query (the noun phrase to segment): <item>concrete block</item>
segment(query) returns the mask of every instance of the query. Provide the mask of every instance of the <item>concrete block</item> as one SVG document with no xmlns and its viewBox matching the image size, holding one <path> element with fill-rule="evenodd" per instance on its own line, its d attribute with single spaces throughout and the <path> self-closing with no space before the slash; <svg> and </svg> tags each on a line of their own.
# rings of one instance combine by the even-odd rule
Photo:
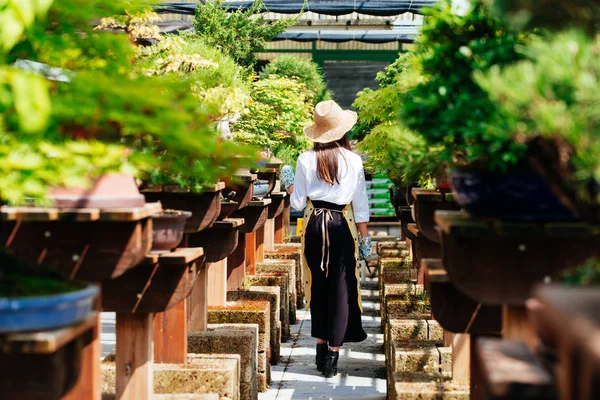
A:
<svg viewBox="0 0 600 400">
<path fill-rule="evenodd" d="M 423 342 L 428 340 L 427 322 L 425 320 L 411 319 L 393 319 L 388 322 L 389 335 L 388 339 L 392 341 L 419 342 Z"/>
<path fill-rule="evenodd" d="M 153 400 L 220 400 L 220 396 L 217 394 L 154 394 L 152 397 Z M 106 400 L 108 399 L 103 399 Z"/>
<path fill-rule="evenodd" d="M 303 278 L 303 257 L 301 244 L 299 240 L 297 243 L 275 244 L 275 248 L 274 251 L 265 251 L 265 258 L 276 259 L 292 259 L 297 263 L 295 264 L 296 270 L 296 279 L 295 283 L 297 296 L 296 299 L 297 303 L 295 308 L 300 309 L 304 308 L 305 298 L 304 288 L 302 284 Z"/>
<path fill-rule="evenodd" d="M 253 382 L 248 383 L 242 382 L 240 385 L 240 397 L 242 400 L 249 399 L 255 400 L 258 399 L 258 376 L 257 378 L 253 380 Z"/>
<path fill-rule="evenodd" d="M 409 256 L 409 252 L 407 249 L 403 248 L 382 248 L 378 250 L 379 257 L 382 259 L 387 258 L 404 258 Z"/>
<path fill-rule="evenodd" d="M 282 324 L 282 341 L 285 342 L 290 338 L 289 302 L 288 279 L 288 275 L 284 273 L 273 273 L 271 274 L 247 275 L 247 279 L 251 287 L 252 286 L 272 286 L 279 287 L 280 293 L 280 320 Z"/>
<path fill-rule="evenodd" d="M 270 361 L 271 365 L 276 365 L 280 362 L 281 344 L 281 324 L 282 323 L 278 322 L 278 326 L 271 330 L 271 336 L 270 334 L 271 342 L 271 356 Z"/>
<path fill-rule="evenodd" d="M 443 347 L 441 346 L 437 348 L 440 355 L 440 365 L 441 371 L 443 376 L 447 378 L 452 378 L 452 347 Z"/>
<path fill-rule="evenodd" d="M 421 300 L 411 299 L 412 300 L 397 299 L 390 296 L 386 300 L 385 307 L 386 305 L 386 316 L 388 321 L 392 319 L 415 318 L 420 318 L 431 314 L 430 305 L 426 302 Z"/>
<path fill-rule="evenodd" d="M 296 273 L 295 269 L 296 262 L 293 260 L 287 260 L 265 260 L 265 262 L 260 263 L 256 263 L 256 270 L 257 274 L 272 273 L 274 272 L 287 273 L 289 285 L 288 287 L 289 293 L 289 302 L 290 324 L 296 324 L 297 292 L 296 283 Z"/>
<path fill-rule="evenodd" d="M 436 346 L 432 344 L 417 344 L 413 343 L 409 344 L 404 342 L 394 341 L 392 343 L 391 371 L 398 372 L 425 373 L 429 375 L 440 376 L 440 368 L 439 353 Z"/>
<path fill-rule="evenodd" d="M 275 327 L 279 320 L 280 299 L 280 293 L 278 287 L 260 286 L 252 286 L 245 290 L 227 291 L 227 301 L 231 302 L 249 300 L 268 301 L 270 304 L 270 325 Z"/>
<path fill-rule="evenodd" d="M 268 380 L 266 373 L 259 373 L 257 381 L 257 386 L 258 392 L 263 393 L 267 391 L 269 387 Z"/>
<path fill-rule="evenodd" d="M 464 385 L 460 385 L 453 382 L 441 379 L 434 380 L 422 374 L 406 373 L 394 373 L 391 378 L 391 384 L 388 393 L 389 400 L 423 400 L 427 399 L 444 400 L 470 400 L 469 386 Z"/>
<path fill-rule="evenodd" d="M 428 327 L 428 340 L 438 342 L 443 342 L 444 338 L 443 337 L 443 329 L 436 320 L 429 320 L 427 321 Z"/>
<path fill-rule="evenodd" d="M 234 323 L 243 324 L 258 324 L 260 333 L 270 333 L 270 305 L 269 301 L 254 301 L 241 300 L 243 301 L 227 302 L 225 306 L 209 306 L 208 311 L 208 324 L 215 324 Z"/>
<path fill-rule="evenodd" d="M 240 399 L 240 378 L 239 374 L 240 359 L 217 357 L 195 357 L 191 356 L 186 364 L 153 364 L 153 389 L 155 394 L 176 395 L 216 394 L 222 398 L 227 398 L 235 400 Z M 107 399 L 114 395 L 116 386 L 116 365 L 112 362 L 102 362 L 101 367 L 102 388 L 103 398 Z"/>
<path fill-rule="evenodd" d="M 390 241 L 386 241 L 378 240 L 373 242 L 376 242 L 378 254 L 381 250 L 386 249 L 393 249 L 408 250 L 405 242 L 397 240 Z"/>
<path fill-rule="evenodd" d="M 192 332 L 188 333 L 188 352 L 199 354 L 237 354 L 241 357 L 240 370 L 240 380 L 243 382 L 251 382 L 256 379 L 257 367 L 257 356 L 258 326 L 249 324 L 242 327 L 226 324 L 214 326 L 209 325 L 206 332 Z"/>
</svg>

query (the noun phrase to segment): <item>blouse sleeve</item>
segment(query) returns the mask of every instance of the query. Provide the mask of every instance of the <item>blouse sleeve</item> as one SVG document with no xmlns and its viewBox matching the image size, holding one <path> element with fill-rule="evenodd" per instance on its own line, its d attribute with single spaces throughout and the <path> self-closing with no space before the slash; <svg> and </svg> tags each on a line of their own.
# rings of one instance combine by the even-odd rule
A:
<svg viewBox="0 0 600 400">
<path fill-rule="evenodd" d="M 290 203 L 293 208 L 301 212 L 306 207 L 307 201 L 307 181 L 304 169 L 300 157 L 297 162 L 295 177 L 294 179 L 293 192 L 290 198 Z"/>
<path fill-rule="evenodd" d="M 358 183 L 354 195 L 352 203 L 355 216 L 355 223 L 368 222 L 370 213 L 369 210 L 369 206 L 366 185 L 364 170 L 361 163 L 360 169 L 358 175 Z"/>
</svg>

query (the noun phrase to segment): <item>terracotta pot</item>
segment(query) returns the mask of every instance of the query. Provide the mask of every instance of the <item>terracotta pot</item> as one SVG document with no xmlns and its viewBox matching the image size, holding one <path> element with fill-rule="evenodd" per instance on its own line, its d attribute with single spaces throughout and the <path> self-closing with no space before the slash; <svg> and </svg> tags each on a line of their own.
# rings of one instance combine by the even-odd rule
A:
<svg viewBox="0 0 600 400">
<path fill-rule="evenodd" d="M 192 212 L 183 211 L 165 210 L 163 213 L 152 215 L 153 227 L 153 232 L 152 251 L 168 251 L 177 247 L 183 238 L 185 221 L 192 216 Z"/>
<path fill-rule="evenodd" d="M 91 187 L 87 188 L 51 188 L 48 197 L 54 201 L 54 206 L 60 208 L 126 208 L 143 207 L 145 203 L 144 197 L 139 191 L 136 182 L 132 176 L 124 174 L 106 174 L 93 181 Z"/>
</svg>

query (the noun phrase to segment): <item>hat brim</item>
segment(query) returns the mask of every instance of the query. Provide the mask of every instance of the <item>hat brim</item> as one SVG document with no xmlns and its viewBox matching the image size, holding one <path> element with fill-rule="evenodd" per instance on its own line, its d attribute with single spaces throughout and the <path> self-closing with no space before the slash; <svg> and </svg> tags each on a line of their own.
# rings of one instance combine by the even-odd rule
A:
<svg viewBox="0 0 600 400">
<path fill-rule="evenodd" d="M 336 127 L 325 131 L 315 124 L 310 125 L 304 128 L 304 132 L 306 136 L 310 141 L 320 143 L 328 143 L 336 141 L 344 137 L 345 134 L 350 131 L 357 121 L 357 113 L 350 110 L 344 110 L 344 113 Z"/>
</svg>

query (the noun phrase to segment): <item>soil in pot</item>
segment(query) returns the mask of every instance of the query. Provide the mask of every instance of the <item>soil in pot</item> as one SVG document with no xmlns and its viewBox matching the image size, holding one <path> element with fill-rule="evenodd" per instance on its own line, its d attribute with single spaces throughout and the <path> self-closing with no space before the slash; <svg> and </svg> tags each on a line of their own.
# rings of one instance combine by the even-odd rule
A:
<svg viewBox="0 0 600 400">
<path fill-rule="evenodd" d="M 187 211 L 171 210 L 166 210 L 161 213 L 152 216 L 153 228 L 153 234 L 152 251 L 168 251 L 177 247 L 183 238 L 185 224 L 186 220 L 192 216 L 192 213 Z"/>
<path fill-rule="evenodd" d="M 484 218 L 499 218 L 505 220 L 538 221 L 571 221 L 576 219 L 572 212 L 561 203 L 541 177 L 536 173 L 526 170 L 503 173 L 472 169 L 452 169 L 447 172 L 458 204 L 473 216 Z"/>
</svg>

